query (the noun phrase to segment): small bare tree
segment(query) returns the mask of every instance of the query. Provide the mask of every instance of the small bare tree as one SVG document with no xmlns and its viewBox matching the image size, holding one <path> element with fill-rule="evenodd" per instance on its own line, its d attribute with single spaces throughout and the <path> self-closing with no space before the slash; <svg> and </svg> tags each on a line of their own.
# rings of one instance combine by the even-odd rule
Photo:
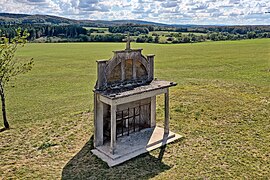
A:
<svg viewBox="0 0 270 180">
<path fill-rule="evenodd" d="M 17 32 L 16 36 L 12 39 L 10 39 L 6 37 L 1 37 L 0 42 L 0 93 L 2 105 L 2 112 L 4 125 L 7 130 L 9 128 L 9 124 L 7 118 L 6 112 L 5 93 L 5 87 L 10 80 L 20 74 L 26 73 L 27 72 L 31 70 L 33 65 L 33 59 L 29 60 L 30 61 L 25 62 L 21 59 L 15 58 L 15 54 L 19 46 L 23 47 L 27 41 L 27 37 L 30 35 L 26 31 L 22 32 L 19 28 L 16 32 Z"/>
</svg>

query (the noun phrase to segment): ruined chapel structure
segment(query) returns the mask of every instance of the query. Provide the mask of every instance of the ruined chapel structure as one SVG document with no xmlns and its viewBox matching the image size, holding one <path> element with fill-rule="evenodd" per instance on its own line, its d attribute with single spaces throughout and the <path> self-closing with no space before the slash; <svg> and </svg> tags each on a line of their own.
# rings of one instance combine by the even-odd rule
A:
<svg viewBox="0 0 270 180">
<path fill-rule="evenodd" d="M 94 146 L 93 153 L 104 161 L 110 166 L 114 166 L 132 158 L 180 138 L 182 136 L 169 131 L 169 88 L 178 85 L 174 82 L 156 80 L 154 77 L 154 55 L 142 56 L 142 49 L 130 49 L 130 41 L 128 38 L 125 50 L 114 51 L 114 56 L 109 60 L 97 60 L 97 81 L 94 90 Z M 164 127 L 156 127 L 156 96 L 164 93 Z"/>
</svg>

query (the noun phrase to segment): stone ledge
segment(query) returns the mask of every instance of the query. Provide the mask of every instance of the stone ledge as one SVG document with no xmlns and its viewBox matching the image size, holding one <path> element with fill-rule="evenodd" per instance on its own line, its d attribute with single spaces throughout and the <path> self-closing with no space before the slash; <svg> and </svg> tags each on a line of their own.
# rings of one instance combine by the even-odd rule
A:
<svg viewBox="0 0 270 180">
<path fill-rule="evenodd" d="M 133 158 L 137 156 L 155 149 L 165 145 L 183 137 L 183 136 L 174 133 L 170 131 L 169 134 L 164 134 L 164 129 L 159 127 L 154 127 L 156 128 L 151 128 L 145 129 L 139 132 L 134 133 L 129 136 L 124 136 L 118 139 L 116 143 L 116 149 L 115 154 L 111 154 L 109 150 L 110 150 L 110 148 L 109 143 L 106 143 L 102 146 L 100 146 L 95 149 L 91 150 L 91 152 L 104 161 L 111 167 L 115 166 Z"/>
</svg>

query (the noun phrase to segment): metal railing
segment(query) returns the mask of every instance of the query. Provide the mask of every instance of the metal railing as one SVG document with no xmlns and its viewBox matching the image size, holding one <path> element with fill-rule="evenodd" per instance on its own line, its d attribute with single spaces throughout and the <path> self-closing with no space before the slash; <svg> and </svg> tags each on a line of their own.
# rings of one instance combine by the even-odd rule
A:
<svg viewBox="0 0 270 180">
<path fill-rule="evenodd" d="M 149 103 L 141 105 L 131 108 L 129 108 L 119 111 L 116 112 L 116 131 L 117 137 L 120 137 L 125 135 L 129 135 L 130 133 L 140 131 L 140 130 L 145 128 L 150 127 L 150 108 L 151 110 L 150 103 Z"/>
</svg>

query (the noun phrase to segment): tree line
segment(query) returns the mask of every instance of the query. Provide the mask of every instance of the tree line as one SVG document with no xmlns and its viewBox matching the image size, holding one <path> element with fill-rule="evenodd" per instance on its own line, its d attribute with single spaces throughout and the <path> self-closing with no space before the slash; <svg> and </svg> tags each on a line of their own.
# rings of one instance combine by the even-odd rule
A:
<svg viewBox="0 0 270 180">
<path fill-rule="evenodd" d="M 115 26 L 109 27 L 109 32 L 114 33 L 124 33 L 128 32 L 133 36 L 137 36 L 141 34 L 148 34 L 150 30 L 151 31 L 152 31 L 155 29 L 151 26 L 146 27 L 142 26 L 137 27 L 139 26 L 125 25 L 123 26 Z"/>
<path fill-rule="evenodd" d="M 216 41 L 249 39 L 262 38 L 270 38 L 270 26 L 214 26 L 196 27 L 198 26 L 190 27 L 162 27 L 150 25 L 143 25 L 129 24 L 109 27 L 108 30 L 111 34 L 103 33 L 93 33 L 92 29 L 88 30 L 78 25 L 64 25 L 27 24 L 23 25 L 6 25 L 0 26 L 0 36 L 4 36 L 10 39 L 14 38 L 16 35 L 16 29 L 21 28 L 22 31 L 27 30 L 29 34 L 26 40 L 37 42 L 122 42 L 127 32 L 134 37 L 134 41 L 142 43 L 146 42 L 149 43 L 186 43 L 193 42 Z M 165 35 L 160 35 L 158 31 L 164 31 L 169 32 Z M 151 33 L 153 35 L 149 35 L 151 31 L 156 31 Z"/>
<path fill-rule="evenodd" d="M 200 33 L 219 32 L 226 32 L 232 34 L 246 34 L 249 32 L 253 31 L 256 33 L 270 32 L 270 25 L 252 25 L 234 26 L 194 26 L 191 25 L 190 27 L 184 27 L 186 26 L 180 27 L 170 27 L 166 26 L 162 27 L 155 27 L 154 30 L 157 31 L 162 31 L 177 32 L 181 32 Z"/>
<path fill-rule="evenodd" d="M 45 40 L 42 42 L 122 42 L 126 35 L 117 33 L 115 34 L 97 35 L 93 35 L 84 28 L 80 26 L 76 25 L 22 25 L 18 26 L 14 25 L 8 25 L 4 26 L 0 26 L 0 37 L 4 36 L 10 39 L 13 39 L 16 35 L 18 27 L 22 29 L 22 32 L 27 29 L 28 35 L 27 40 L 32 41 L 45 36 Z M 56 39 L 52 37 L 58 37 L 58 39 L 54 40 Z"/>
<path fill-rule="evenodd" d="M 27 30 L 29 34 L 28 38 L 27 39 L 31 41 L 32 41 L 38 38 L 46 36 L 49 37 L 55 36 L 60 37 L 72 38 L 76 38 L 80 35 L 86 35 L 88 31 L 84 28 L 80 26 L 76 25 L 67 25 L 63 26 L 51 25 L 19 25 L 21 26 L 15 25 L 6 25 L 4 26 L 0 26 L 0 36 L 4 36 L 10 39 L 14 38 L 16 35 L 16 30 L 21 27 L 22 31 Z"/>
<path fill-rule="evenodd" d="M 155 33 L 154 32 L 152 36 L 148 35 L 143 35 L 139 36 L 136 40 L 136 42 L 141 43 L 175 43 L 173 44 L 180 43 L 191 43 L 209 41 L 216 41 L 237 40 L 249 39 L 264 38 L 270 38 L 270 32 L 259 33 L 255 33 L 254 31 L 251 32 L 246 33 L 248 34 L 232 34 L 225 32 L 211 32 L 204 35 L 199 34 L 199 35 L 192 33 L 185 34 L 179 33 L 172 33 L 165 35 L 159 35 Z"/>
</svg>

